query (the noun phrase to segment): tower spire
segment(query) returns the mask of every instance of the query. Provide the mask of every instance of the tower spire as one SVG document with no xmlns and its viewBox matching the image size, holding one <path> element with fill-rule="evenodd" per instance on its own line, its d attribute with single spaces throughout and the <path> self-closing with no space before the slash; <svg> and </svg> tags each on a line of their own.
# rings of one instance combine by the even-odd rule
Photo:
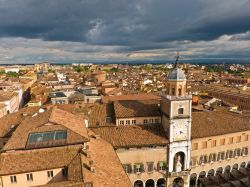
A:
<svg viewBox="0 0 250 187">
<path fill-rule="evenodd" d="M 177 52 L 176 59 L 174 66 L 174 68 L 177 68 L 179 64 L 179 52 Z"/>
</svg>

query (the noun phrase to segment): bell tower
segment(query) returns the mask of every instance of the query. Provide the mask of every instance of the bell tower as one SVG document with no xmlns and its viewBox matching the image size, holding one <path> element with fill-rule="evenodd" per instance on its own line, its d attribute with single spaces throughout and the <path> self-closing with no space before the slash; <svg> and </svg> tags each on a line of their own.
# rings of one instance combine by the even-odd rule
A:
<svg viewBox="0 0 250 187">
<path fill-rule="evenodd" d="M 188 187 L 189 185 L 190 156 L 191 150 L 191 114 L 192 100 L 192 96 L 186 93 L 186 76 L 183 70 L 178 67 L 178 62 L 179 56 L 177 53 L 176 61 L 173 70 L 168 74 L 167 79 L 167 94 L 162 96 L 161 104 L 162 118 L 162 123 L 165 130 L 168 136 L 169 141 L 167 153 L 167 161 L 168 165 L 167 172 L 167 187 L 178 186 Z"/>
</svg>

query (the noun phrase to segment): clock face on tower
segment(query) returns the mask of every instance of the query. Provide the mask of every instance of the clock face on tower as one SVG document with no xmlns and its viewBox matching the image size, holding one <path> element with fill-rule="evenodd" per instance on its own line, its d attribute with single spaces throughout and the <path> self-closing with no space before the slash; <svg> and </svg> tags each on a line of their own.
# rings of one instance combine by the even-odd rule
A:
<svg viewBox="0 0 250 187">
<path fill-rule="evenodd" d="M 188 136 L 188 124 L 184 123 L 177 123 L 179 124 L 174 124 L 173 129 L 173 137 L 174 141 L 176 141 L 187 140 Z"/>
</svg>

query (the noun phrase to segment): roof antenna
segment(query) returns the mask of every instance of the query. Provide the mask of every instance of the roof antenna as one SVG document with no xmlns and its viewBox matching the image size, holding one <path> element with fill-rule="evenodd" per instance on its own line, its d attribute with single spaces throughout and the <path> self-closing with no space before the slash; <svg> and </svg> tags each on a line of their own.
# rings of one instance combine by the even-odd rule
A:
<svg viewBox="0 0 250 187">
<path fill-rule="evenodd" d="M 179 52 L 177 52 L 176 56 L 176 60 L 174 66 L 174 68 L 177 68 L 179 64 Z"/>
</svg>

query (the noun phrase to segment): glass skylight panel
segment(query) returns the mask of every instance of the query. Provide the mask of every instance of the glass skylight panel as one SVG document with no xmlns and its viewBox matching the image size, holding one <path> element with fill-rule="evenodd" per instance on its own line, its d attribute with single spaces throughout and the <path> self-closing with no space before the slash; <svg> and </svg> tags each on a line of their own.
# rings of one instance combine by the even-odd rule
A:
<svg viewBox="0 0 250 187">
<path fill-rule="evenodd" d="M 32 143 L 45 142 L 58 140 L 62 140 L 67 138 L 67 132 L 65 131 L 52 131 L 48 132 L 34 133 L 30 133 L 28 141 L 28 143 Z"/>
<path fill-rule="evenodd" d="M 43 141 L 45 141 L 54 140 L 54 138 L 55 134 L 54 136 L 55 132 L 45 132 L 47 133 L 43 133 Z"/>
<path fill-rule="evenodd" d="M 56 132 L 55 133 L 55 140 L 67 139 L 66 138 L 67 136 L 66 131 L 58 131 Z"/>
</svg>

